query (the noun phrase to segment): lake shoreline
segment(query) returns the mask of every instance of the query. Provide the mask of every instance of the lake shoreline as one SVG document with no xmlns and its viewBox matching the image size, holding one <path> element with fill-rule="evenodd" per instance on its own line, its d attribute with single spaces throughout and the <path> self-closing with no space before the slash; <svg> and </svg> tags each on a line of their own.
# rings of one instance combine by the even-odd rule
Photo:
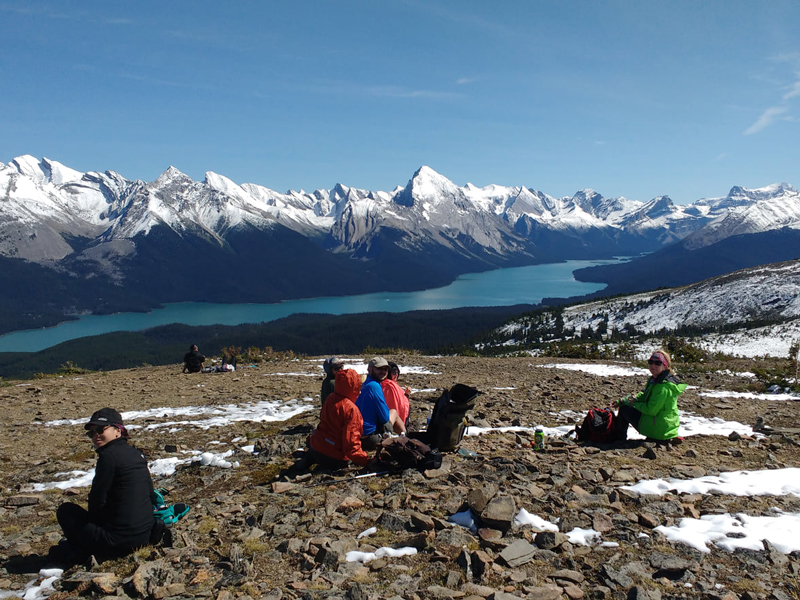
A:
<svg viewBox="0 0 800 600">
<path fill-rule="evenodd" d="M 273 304 L 243 303 L 230 304 L 195 302 L 164 303 L 147 311 L 131 311 L 101 315 L 95 314 L 76 316 L 51 327 L 13 331 L 0 336 L 0 352 L 36 352 L 69 340 L 118 331 L 141 331 L 168 324 L 182 324 L 192 326 L 221 325 L 238 325 L 248 323 L 264 323 L 298 313 L 332 315 L 378 312 L 401 313 L 422 310 L 521 305 L 540 305 L 543 299 L 579 297 L 602 290 L 605 284 L 578 282 L 572 272 L 589 265 L 606 264 L 620 261 L 619 260 L 567 261 L 464 274 L 448 285 L 442 287 L 408 292 L 385 292 L 352 296 L 333 296 L 286 300 Z"/>
</svg>

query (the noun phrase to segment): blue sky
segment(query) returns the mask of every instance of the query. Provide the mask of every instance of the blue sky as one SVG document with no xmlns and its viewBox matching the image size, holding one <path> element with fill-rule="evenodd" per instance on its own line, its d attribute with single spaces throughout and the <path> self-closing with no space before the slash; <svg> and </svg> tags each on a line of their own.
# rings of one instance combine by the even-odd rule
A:
<svg viewBox="0 0 800 600">
<path fill-rule="evenodd" d="M 0 162 L 22 154 L 45 156 L 82 171 L 115 170 L 127 178 L 152 181 L 171 164 L 198 181 L 209 171 L 278 190 L 331 188 L 337 183 L 374 190 L 389 190 L 406 183 L 420 165 L 428 165 L 456 183 L 525 185 L 559 197 L 590 187 L 605 195 L 646 200 L 665 193 L 679 204 L 726 194 L 731 186 L 758 187 L 783 180 L 800 187 L 800 1 L 697 1 L 683 2 L 356 0 L 320 1 L 20 2 L 0 0 Z"/>
</svg>

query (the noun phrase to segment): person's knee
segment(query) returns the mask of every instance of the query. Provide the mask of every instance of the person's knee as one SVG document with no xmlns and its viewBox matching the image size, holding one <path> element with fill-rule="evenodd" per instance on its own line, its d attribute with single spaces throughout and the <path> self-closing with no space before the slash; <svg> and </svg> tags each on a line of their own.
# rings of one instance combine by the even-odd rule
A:
<svg viewBox="0 0 800 600">
<path fill-rule="evenodd" d="M 390 421 L 394 433 L 402 433 L 406 431 L 405 425 L 399 415 L 395 409 L 390 409 Z"/>
</svg>

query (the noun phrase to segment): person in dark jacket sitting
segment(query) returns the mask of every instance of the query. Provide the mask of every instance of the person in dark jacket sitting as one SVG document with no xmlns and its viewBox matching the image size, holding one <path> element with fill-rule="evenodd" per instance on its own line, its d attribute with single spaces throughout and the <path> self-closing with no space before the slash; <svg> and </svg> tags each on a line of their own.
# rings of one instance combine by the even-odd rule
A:
<svg viewBox="0 0 800 600">
<path fill-rule="evenodd" d="M 184 355 L 184 362 L 183 373 L 195 373 L 202 372 L 206 357 L 199 353 L 198 345 L 194 344 L 190 346 L 190 351 Z"/>
<path fill-rule="evenodd" d="M 335 377 L 337 372 L 344 367 L 345 363 L 343 359 L 336 357 L 329 357 L 323 363 L 323 369 L 325 373 L 325 377 L 321 385 L 320 401 L 323 406 L 328 397 L 335 391 Z"/>
<path fill-rule="evenodd" d="M 85 427 L 98 456 L 95 472 L 88 498 L 88 510 L 74 503 L 62 503 L 57 510 L 57 519 L 78 563 L 93 554 L 98 561 L 124 556 L 136 549 L 158 541 L 155 537 L 160 537 L 154 516 L 152 500 L 153 484 L 145 458 L 139 450 L 128 444 L 128 433 L 119 412 L 111 408 L 102 408 L 94 413 Z"/>
</svg>

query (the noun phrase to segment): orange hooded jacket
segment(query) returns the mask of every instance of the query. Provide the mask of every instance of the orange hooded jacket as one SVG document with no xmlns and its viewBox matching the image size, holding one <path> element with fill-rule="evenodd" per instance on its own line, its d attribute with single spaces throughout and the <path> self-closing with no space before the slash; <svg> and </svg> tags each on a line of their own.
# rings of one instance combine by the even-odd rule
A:
<svg viewBox="0 0 800 600">
<path fill-rule="evenodd" d="M 313 449 L 331 458 L 338 460 L 350 460 L 359 466 L 365 466 L 370 458 L 360 445 L 363 426 L 363 419 L 360 412 L 354 403 L 360 393 L 361 379 L 357 372 L 350 369 L 341 369 L 335 375 L 335 390 L 324 402 L 320 416 L 320 423 L 310 438 L 310 444 Z"/>
</svg>

